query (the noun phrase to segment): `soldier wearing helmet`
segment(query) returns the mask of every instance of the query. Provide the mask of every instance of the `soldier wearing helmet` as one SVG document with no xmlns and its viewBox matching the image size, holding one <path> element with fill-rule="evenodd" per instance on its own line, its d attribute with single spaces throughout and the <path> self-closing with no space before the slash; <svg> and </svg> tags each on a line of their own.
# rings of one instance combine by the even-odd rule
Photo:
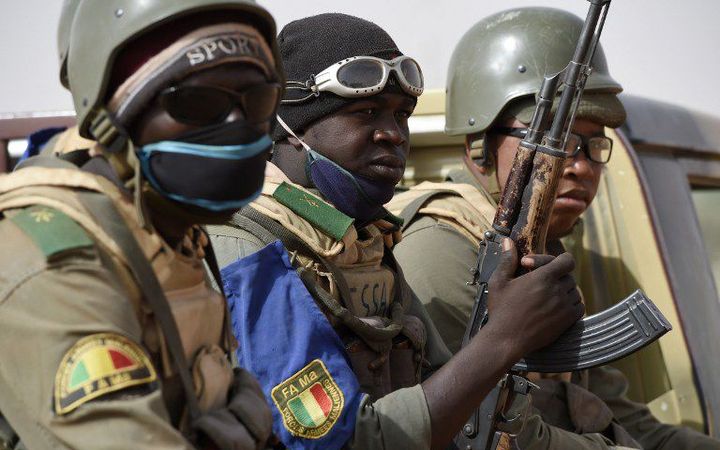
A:
<svg viewBox="0 0 720 450">
<path fill-rule="evenodd" d="M 451 351 L 458 351 L 474 302 L 475 288 L 466 284 L 468 268 L 475 265 L 483 232 L 491 227 L 497 202 L 510 170 L 518 143 L 523 138 L 535 107 L 535 98 L 544 75 L 562 70 L 572 56 L 583 22 L 572 14 L 549 8 L 520 8 L 499 13 L 479 21 L 463 36 L 453 52 L 447 78 L 446 134 L 465 136 L 464 170 L 450 173 L 445 183 L 423 183 L 396 197 L 388 207 L 406 220 L 403 240 L 393 251 L 405 272 L 409 283 L 424 303 Z M 627 381 L 619 371 L 605 366 L 571 374 L 529 375 L 542 388 L 532 393 L 533 411 L 516 441 L 522 449 L 627 447 L 649 449 L 720 448 L 717 441 L 686 428 L 661 424 L 644 405 L 626 399 Z M 592 63 L 594 71 L 588 80 L 566 151 L 569 155 L 559 187 L 548 231 L 548 249 L 555 254 L 564 251 L 560 238 L 575 237 L 583 231 L 578 219 L 595 197 L 604 165 L 611 156 L 612 142 L 604 133 L 605 127 L 616 128 L 625 121 L 625 110 L 616 95 L 623 89 L 610 75 L 602 49 L 598 47 Z"/>
<path fill-rule="evenodd" d="M 4 344 L 0 350 L 0 412 L 28 448 L 224 448 L 255 449 L 264 447 L 271 430 L 270 412 L 257 382 L 246 371 L 232 367 L 230 355 L 237 345 L 229 328 L 226 300 L 207 281 L 204 265 L 215 266 L 208 238 L 199 225 L 220 222 L 259 194 L 271 142 L 268 135 L 284 82 L 275 40 L 275 24 L 268 12 L 250 0 L 121 0 L 110 3 L 98 0 L 65 0 L 58 36 L 61 81 L 72 92 L 83 142 L 57 157 L 28 158 L 13 174 L 0 176 L 0 327 Z M 18 436 L 7 439 L 3 446 L 14 446 Z"/>
</svg>

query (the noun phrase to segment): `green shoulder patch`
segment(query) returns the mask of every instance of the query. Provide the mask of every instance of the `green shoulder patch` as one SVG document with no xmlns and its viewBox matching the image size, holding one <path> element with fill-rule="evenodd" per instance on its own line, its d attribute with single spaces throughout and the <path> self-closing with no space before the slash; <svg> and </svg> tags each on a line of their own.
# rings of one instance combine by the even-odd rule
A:
<svg viewBox="0 0 720 450">
<path fill-rule="evenodd" d="M 83 228 L 68 216 L 62 212 L 53 208 L 38 205 L 26 208 L 9 219 L 34 241 L 47 258 L 64 250 L 93 246 L 93 242 Z"/>
<path fill-rule="evenodd" d="M 112 333 L 101 333 L 88 336 L 81 339 L 70 348 L 61 361 L 55 377 L 54 398 L 54 407 L 56 414 L 61 415 L 69 413 L 81 405 L 95 398 L 133 386 L 152 383 L 158 378 L 155 369 L 144 351 L 139 345 L 123 336 Z"/>
<path fill-rule="evenodd" d="M 293 435 L 308 439 L 318 439 L 326 435 L 336 423 L 342 411 L 344 404 L 344 395 L 324 364 L 320 359 L 315 359 L 310 363 L 292 376 L 273 388 L 271 395 L 274 403 L 281 413 L 284 426 Z"/>
<path fill-rule="evenodd" d="M 273 193 L 273 197 L 279 202 L 290 209 L 301 217 L 306 220 L 329 236 L 340 241 L 355 220 L 339 211 L 323 200 L 309 193 L 303 191 L 283 181 Z"/>
</svg>

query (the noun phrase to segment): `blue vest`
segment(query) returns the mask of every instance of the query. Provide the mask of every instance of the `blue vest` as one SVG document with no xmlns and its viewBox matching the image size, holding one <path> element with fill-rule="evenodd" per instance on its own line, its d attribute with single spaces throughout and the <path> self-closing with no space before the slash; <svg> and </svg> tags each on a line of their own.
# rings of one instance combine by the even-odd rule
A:
<svg viewBox="0 0 720 450">
<path fill-rule="evenodd" d="M 237 354 L 240 365 L 251 372 L 259 381 L 273 413 L 273 431 L 287 447 L 295 449 L 339 449 L 353 437 L 356 418 L 363 395 L 344 348 L 343 344 L 290 263 L 282 242 L 276 241 L 257 252 L 239 260 L 222 269 L 223 288 L 228 300 L 233 331 L 239 343 Z"/>
</svg>

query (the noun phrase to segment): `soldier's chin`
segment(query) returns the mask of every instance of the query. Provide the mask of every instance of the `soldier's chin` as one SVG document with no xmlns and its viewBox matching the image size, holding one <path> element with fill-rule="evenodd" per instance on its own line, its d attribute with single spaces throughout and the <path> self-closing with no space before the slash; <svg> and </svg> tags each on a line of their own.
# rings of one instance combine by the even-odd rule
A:
<svg viewBox="0 0 720 450">
<path fill-rule="evenodd" d="M 195 220 L 194 224 L 201 225 L 213 225 L 226 223 L 231 219 L 234 213 L 239 209 L 235 208 L 227 210 L 214 211 L 196 206 L 179 203 L 177 204 L 184 210 L 187 215 Z"/>
<path fill-rule="evenodd" d="M 553 212 L 548 229 L 548 239 L 557 239 L 565 236 L 571 233 L 573 228 L 579 217 L 579 214 L 570 214 L 554 211 Z"/>
<path fill-rule="evenodd" d="M 227 210 L 215 211 L 189 204 L 179 202 L 166 197 L 153 189 L 147 189 L 145 192 L 148 207 L 152 216 L 161 215 L 167 218 L 171 218 L 188 225 L 203 225 L 222 224 L 228 222 L 232 216 L 237 210 L 236 208 Z"/>
</svg>

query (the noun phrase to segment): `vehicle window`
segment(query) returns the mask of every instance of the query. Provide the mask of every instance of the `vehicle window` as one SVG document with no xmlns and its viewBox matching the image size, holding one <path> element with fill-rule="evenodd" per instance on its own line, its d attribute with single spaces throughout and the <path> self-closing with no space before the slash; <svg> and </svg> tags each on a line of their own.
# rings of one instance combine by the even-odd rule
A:
<svg viewBox="0 0 720 450">
<path fill-rule="evenodd" d="M 720 293 L 720 207 L 720 188 L 714 187 L 711 188 L 707 187 L 693 186 L 692 191 L 692 196 L 705 243 L 707 255 L 709 260 L 717 289 Z"/>
</svg>

